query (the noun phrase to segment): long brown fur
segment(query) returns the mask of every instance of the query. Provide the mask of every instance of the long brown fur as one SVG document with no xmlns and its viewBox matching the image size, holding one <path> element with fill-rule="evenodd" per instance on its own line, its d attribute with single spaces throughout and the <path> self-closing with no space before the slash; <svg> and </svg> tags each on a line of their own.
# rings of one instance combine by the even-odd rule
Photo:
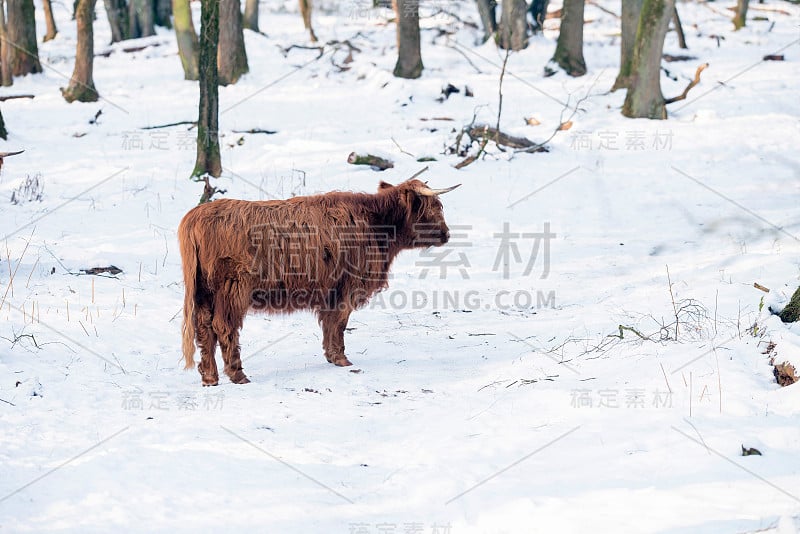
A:
<svg viewBox="0 0 800 534">
<path fill-rule="evenodd" d="M 376 194 L 337 192 L 280 201 L 248 201 L 225 199 L 197 206 L 185 215 L 178 229 L 185 287 L 182 346 L 186 369 L 194 367 L 195 343 L 202 353 L 199 369 L 204 385 L 217 385 L 218 373 L 214 355 L 218 342 L 222 352 L 225 372 L 234 383 L 250 382 L 242 370 L 238 335 L 246 313 L 251 310 L 269 313 L 288 313 L 305 309 L 316 312 L 323 331 L 323 348 L 327 360 L 339 366 L 351 365 L 344 352 L 344 332 L 351 312 L 365 305 L 373 294 L 387 286 L 388 272 L 395 257 L 401 250 L 443 245 L 449 240 L 449 232 L 438 197 L 419 194 L 426 186 L 418 180 L 411 180 L 395 186 L 382 182 Z"/>
</svg>

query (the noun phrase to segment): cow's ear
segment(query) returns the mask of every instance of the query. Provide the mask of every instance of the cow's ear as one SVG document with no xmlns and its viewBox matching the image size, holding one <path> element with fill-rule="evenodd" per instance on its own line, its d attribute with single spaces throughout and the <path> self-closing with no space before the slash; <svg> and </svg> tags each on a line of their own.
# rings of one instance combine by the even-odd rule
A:
<svg viewBox="0 0 800 534">
<path fill-rule="evenodd" d="M 379 185 L 378 191 L 380 191 L 394 187 L 393 185 L 384 181 L 381 181 Z"/>
</svg>

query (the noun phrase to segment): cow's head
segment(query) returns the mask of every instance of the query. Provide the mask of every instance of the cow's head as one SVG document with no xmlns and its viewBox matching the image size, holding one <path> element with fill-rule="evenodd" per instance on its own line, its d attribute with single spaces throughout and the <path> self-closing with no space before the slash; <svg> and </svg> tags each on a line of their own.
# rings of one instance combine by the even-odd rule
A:
<svg viewBox="0 0 800 534">
<path fill-rule="evenodd" d="M 445 245 L 450 237 L 449 229 L 445 221 L 441 202 L 438 197 L 460 186 L 460 184 L 444 189 L 432 189 L 419 180 L 413 179 L 394 186 L 382 181 L 379 186 L 379 194 L 393 192 L 398 196 L 399 208 L 404 215 L 405 223 L 401 238 L 409 246 L 416 248 Z"/>
</svg>

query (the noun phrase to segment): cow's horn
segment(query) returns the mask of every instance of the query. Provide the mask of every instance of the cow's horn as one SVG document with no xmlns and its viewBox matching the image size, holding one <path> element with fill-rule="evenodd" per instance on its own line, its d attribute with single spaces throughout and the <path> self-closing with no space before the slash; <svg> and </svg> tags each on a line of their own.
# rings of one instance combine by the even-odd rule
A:
<svg viewBox="0 0 800 534">
<path fill-rule="evenodd" d="M 462 184 L 458 184 L 449 188 L 439 189 L 432 189 L 426 186 L 419 190 L 419 194 L 425 196 L 437 196 L 442 194 L 447 193 L 455 189 Z"/>
</svg>

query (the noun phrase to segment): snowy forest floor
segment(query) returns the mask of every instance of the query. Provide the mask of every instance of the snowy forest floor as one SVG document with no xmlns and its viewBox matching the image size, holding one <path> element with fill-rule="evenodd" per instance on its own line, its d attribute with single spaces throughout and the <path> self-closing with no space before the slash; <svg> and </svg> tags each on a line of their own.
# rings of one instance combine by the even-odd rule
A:
<svg viewBox="0 0 800 534">
<path fill-rule="evenodd" d="M 522 52 L 510 54 L 503 89 L 502 130 L 542 142 L 580 100 L 570 128 L 551 139 L 548 153 L 512 154 L 487 145 L 487 156 L 458 171 L 453 165 L 464 158 L 444 153 L 471 118 L 494 126 L 498 109 L 498 81 L 503 55 L 492 43 L 477 46 L 479 18 L 473 2 L 433 2 L 422 18 L 423 77 L 414 81 L 393 79 L 395 29 L 388 10 L 364 8 L 366 2 L 324 3 L 313 16 L 321 43 L 348 40 L 354 47 L 325 45 L 323 57 L 291 44 L 309 45 L 294 3 L 261 4 L 262 35 L 245 32 L 251 73 L 219 93 L 224 197 L 248 199 L 284 198 L 333 190 L 375 191 L 380 180 L 398 183 L 428 164 L 431 187 L 463 186 L 442 199 L 455 239 L 442 250 L 403 253 L 395 264 L 389 289 L 352 317 L 346 339 L 353 368 L 333 368 L 322 356 L 320 330 L 311 314 L 247 318 L 241 337 L 244 368 L 253 383 L 202 388 L 197 371 L 182 372 L 179 331 L 183 289 L 175 229 L 202 191 L 189 177 L 195 158 L 194 131 L 185 126 L 148 130 L 144 127 L 197 119 L 197 84 L 183 80 L 173 32 L 160 28 L 156 37 L 111 46 L 105 12 L 97 6 L 95 50 L 94 75 L 101 102 L 67 105 L 59 93 L 72 69 L 76 35 L 67 4 L 54 4 L 60 36 L 39 46 L 45 73 L 19 79 L 1 94 L 33 93 L 36 99 L 1 103 L 10 138 L 0 150 L 26 149 L 5 162 L 0 183 L 2 249 L 0 329 L 0 530 L 20 532 L 188 531 L 331 532 L 796 532 L 800 525 L 800 386 L 778 387 L 769 361 L 800 363 L 800 325 L 784 325 L 767 310 L 790 296 L 800 280 L 799 6 L 771 0 L 751 6 L 749 26 L 734 33 L 729 2 L 679 3 L 689 49 L 679 50 L 675 33 L 669 32 L 664 52 L 695 59 L 665 63 L 664 95 L 679 95 L 702 62 L 711 64 L 686 101 L 671 104 L 667 121 L 628 120 L 620 114 L 625 91 L 610 93 L 619 63 L 619 20 L 594 4 L 586 5 L 586 77 L 542 76 L 557 36 L 557 19 Z M 395 168 L 380 173 L 345 163 L 350 151 L 377 153 L 395 160 Z M 11 205 L 12 192 L 38 175 L 42 198 Z M 124 271 L 116 276 L 82 276 L 79 269 L 113 265 Z M 235 133 L 255 128 L 275 130 L 275 135 Z M 439 100 L 448 82 L 461 91 Z M 602 0 L 604 9 L 618 12 L 620 4 Z M 762 61 L 773 53 L 785 54 L 785 61 Z M 763 453 L 742 457 L 742 445 Z M 122 48 L 153 44 L 135 53 Z"/>
</svg>

